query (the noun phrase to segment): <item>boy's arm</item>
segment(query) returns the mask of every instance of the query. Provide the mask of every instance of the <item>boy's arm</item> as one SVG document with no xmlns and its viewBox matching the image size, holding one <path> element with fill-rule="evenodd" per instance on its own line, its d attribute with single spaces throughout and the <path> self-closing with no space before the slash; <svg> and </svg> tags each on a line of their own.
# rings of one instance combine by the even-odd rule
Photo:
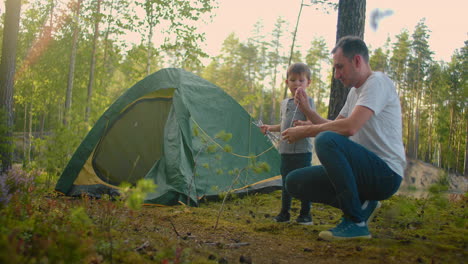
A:
<svg viewBox="0 0 468 264">
<path fill-rule="evenodd" d="M 280 132 L 280 124 L 276 125 L 264 125 L 260 126 L 261 132 L 264 134 L 266 134 L 267 131 L 274 132 Z"/>
</svg>

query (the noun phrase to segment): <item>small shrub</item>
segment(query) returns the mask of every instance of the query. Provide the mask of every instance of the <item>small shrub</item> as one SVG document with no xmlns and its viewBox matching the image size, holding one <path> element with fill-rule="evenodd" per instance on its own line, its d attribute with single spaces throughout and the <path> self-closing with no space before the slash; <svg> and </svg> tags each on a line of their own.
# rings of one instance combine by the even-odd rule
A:
<svg viewBox="0 0 468 264">
<path fill-rule="evenodd" d="M 122 196 L 125 201 L 127 207 L 133 210 L 137 210 L 141 208 L 145 198 L 149 192 L 154 192 L 157 186 L 152 180 L 146 179 L 142 179 L 137 182 L 136 187 L 132 188 L 127 184 L 121 185 L 122 192 Z"/>
</svg>

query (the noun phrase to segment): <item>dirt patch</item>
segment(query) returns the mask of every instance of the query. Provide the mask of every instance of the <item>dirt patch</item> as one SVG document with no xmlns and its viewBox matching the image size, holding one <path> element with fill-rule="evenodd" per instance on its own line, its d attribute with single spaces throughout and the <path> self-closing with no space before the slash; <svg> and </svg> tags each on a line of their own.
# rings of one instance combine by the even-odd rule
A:
<svg viewBox="0 0 468 264">
<path fill-rule="evenodd" d="M 468 179 L 464 176 L 448 173 L 444 170 L 419 160 L 407 159 L 407 165 L 403 182 L 399 192 L 400 194 L 409 195 L 416 197 L 423 197 L 427 196 L 429 187 L 441 181 L 447 181 L 451 193 L 464 193 L 468 192 Z"/>
</svg>

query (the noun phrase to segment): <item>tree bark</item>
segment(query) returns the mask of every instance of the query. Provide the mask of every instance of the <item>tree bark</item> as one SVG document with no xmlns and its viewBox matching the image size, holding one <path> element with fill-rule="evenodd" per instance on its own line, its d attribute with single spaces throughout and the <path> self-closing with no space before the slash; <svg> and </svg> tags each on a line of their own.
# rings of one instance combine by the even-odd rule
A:
<svg viewBox="0 0 468 264">
<path fill-rule="evenodd" d="M 6 0 L 5 5 L 5 14 L 2 52 L 2 56 L 0 64 L 0 98 L 2 106 L 0 112 L 3 116 L 0 120 L 4 121 L 0 125 L 4 127 L 0 136 L 0 148 L 1 164 L 0 173 L 4 173 L 11 168 L 13 151 L 12 150 L 12 138 L 11 140 L 13 125 L 13 104 L 14 82 L 16 63 L 16 56 L 19 27 L 21 4 L 21 0 Z"/>
<path fill-rule="evenodd" d="M 338 6 L 338 19 L 337 26 L 336 43 L 342 37 L 350 35 L 357 36 L 363 39 L 364 33 L 366 6 L 366 0 L 340 0 Z M 345 88 L 342 83 L 334 78 L 334 73 L 333 71 L 329 105 L 328 119 L 335 119 L 344 105 L 350 88 Z"/>
</svg>

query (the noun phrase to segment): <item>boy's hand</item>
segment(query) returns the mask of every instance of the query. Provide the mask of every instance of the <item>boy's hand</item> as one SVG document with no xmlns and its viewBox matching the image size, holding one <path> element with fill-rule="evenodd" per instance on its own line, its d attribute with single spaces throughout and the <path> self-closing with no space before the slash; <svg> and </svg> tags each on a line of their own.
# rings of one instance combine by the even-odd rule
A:
<svg viewBox="0 0 468 264">
<path fill-rule="evenodd" d="M 294 120 L 293 125 L 294 126 L 296 127 L 297 126 L 311 125 L 313 123 L 308 120 L 306 121 L 300 120 Z"/>
<path fill-rule="evenodd" d="M 303 88 L 300 88 L 296 90 L 295 97 L 295 101 L 296 105 L 298 105 L 302 112 L 303 111 L 304 113 L 304 110 L 309 109 L 310 109 L 310 107 L 306 92 L 305 91 Z"/>
<path fill-rule="evenodd" d="M 260 128 L 262 133 L 265 134 L 267 133 L 268 130 L 269 132 L 270 126 L 268 125 L 261 125 Z"/>
</svg>

